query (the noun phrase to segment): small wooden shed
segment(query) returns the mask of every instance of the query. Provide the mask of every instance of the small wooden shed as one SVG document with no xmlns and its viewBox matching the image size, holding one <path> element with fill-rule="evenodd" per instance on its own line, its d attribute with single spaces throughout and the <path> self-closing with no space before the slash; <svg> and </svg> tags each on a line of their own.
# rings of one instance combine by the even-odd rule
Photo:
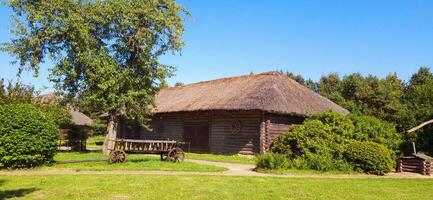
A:
<svg viewBox="0 0 433 200">
<path fill-rule="evenodd" d="M 403 156 L 398 158 L 397 160 L 397 164 L 396 171 L 399 172 L 406 172 L 419 173 L 423 175 L 429 175 L 432 173 L 433 169 L 433 158 L 429 156 L 422 154 L 414 154 L 410 156 Z"/>
</svg>

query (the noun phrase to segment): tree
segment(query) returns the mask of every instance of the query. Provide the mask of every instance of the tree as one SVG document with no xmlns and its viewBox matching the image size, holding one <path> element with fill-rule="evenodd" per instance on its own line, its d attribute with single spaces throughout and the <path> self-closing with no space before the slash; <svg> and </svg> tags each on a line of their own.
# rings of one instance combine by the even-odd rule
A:
<svg viewBox="0 0 433 200">
<path fill-rule="evenodd" d="M 336 73 L 331 73 L 326 76 L 322 76 L 319 82 L 318 90 L 321 95 L 329 97 L 330 96 L 333 94 L 337 93 L 341 93 L 341 80 L 338 74 Z"/>
<path fill-rule="evenodd" d="M 12 34 L 16 37 L 4 45 L 2 49 L 15 56 L 18 63 L 20 72 L 27 69 L 33 71 L 36 76 L 39 70 L 39 64 L 50 58 L 54 63 L 50 79 L 55 82 L 55 86 L 68 101 L 79 106 L 85 106 L 108 114 L 108 132 L 106 140 L 115 138 L 117 120 L 122 117 L 137 121 L 144 125 L 148 120 L 154 97 L 160 87 L 174 71 L 174 67 L 162 64 L 157 60 L 160 56 L 168 52 L 176 53 L 180 51 L 184 43 L 181 39 L 184 29 L 183 24 L 184 16 L 189 14 L 187 10 L 172 0 L 152 0 L 148 1 L 134 0 L 116 0 L 94 1 L 66 0 L 29 1 L 19 0 L 12 0 L 6 3 L 15 11 Z"/>
<path fill-rule="evenodd" d="M 176 82 L 174 86 L 175 87 L 182 86 L 186 85 L 184 83 L 180 82 Z"/>
<path fill-rule="evenodd" d="M 10 80 L 9 80 L 7 85 L 5 85 L 4 80 L 0 78 L 0 104 L 20 103 L 27 104 L 31 104 L 34 96 L 35 96 L 40 93 L 32 86 L 26 85 L 18 81 L 14 83 Z"/>
<path fill-rule="evenodd" d="M 429 68 L 421 67 L 417 73 L 413 74 L 406 87 L 405 98 L 405 102 L 408 111 L 407 116 L 406 123 L 410 126 L 406 126 L 406 130 L 415 126 L 423 122 L 433 118 L 433 74 L 431 73 Z M 433 126 L 428 126 L 415 132 L 406 134 L 405 140 L 409 142 L 406 145 L 407 152 L 411 150 L 410 142 L 416 142 L 418 151 L 423 151 L 433 156 Z"/>
<path fill-rule="evenodd" d="M 299 75 L 297 75 L 291 72 L 287 71 L 286 74 L 288 77 L 294 80 L 300 84 L 303 85 L 305 85 L 305 80 L 302 76 L 302 75 L 297 74 Z"/>
</svg>

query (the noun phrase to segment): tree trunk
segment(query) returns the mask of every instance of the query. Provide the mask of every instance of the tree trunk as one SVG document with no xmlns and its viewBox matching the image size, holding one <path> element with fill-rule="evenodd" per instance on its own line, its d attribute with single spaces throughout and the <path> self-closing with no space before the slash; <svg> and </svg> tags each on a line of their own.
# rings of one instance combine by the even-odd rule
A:
<svg viewBox="0 0 433 200">
<path fill-rule="evenodd" d="M 113 140 L 115 140 L 117 137 L 117 121 L 115 115 L 110 115 L 108 121 L 107 129 L 107 133 L 104 142 L 102 152 L 107 156 L 114 147 L 114 143 L 115 144 Z"/>
</svg>

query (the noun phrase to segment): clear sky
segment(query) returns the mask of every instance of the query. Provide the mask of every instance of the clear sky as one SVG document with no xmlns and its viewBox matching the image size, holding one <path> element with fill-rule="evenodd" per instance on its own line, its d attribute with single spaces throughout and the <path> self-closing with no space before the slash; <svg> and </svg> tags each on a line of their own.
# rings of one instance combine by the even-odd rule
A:
<svg viewBox="0 0 433 200">
<path fill-rule="evenodd" d="M 398 1 L 400 0 L 318 1 L 300 0 L 296 1 L 282 0 L 278 1 L 230 0 L 179 0 L 193 15 L 187 19 L 184 37 L 186 44 L 181 55 L 167 55 L 161 58 L 161 62 L 178 66 L 176 76 L 169 79 L 171 86 L 176 82 L 189 83 L 223 77 L 281 69 L 291 71 L 317 81 L 322 75 L 334 72 L 342 74 L 357 72 L 364 74 L 373 74 L 382 77 L 394 71 L 402 78 L 406 80 L 421 66 L 433 66 L 433 1 L 412 0 Z M 52 86 L 47 79 L 49 63 L 44 64 L 39 78 L 32 78 L 31 73 L 25 73 L 20 80 L 26 83 L 32 83 L 38 88 L 48 87 L 48 91 Z M 7 41 L 11 36 L 8 32 L 11 10 L 4 6 L 0 6 L 0 41 Z M 8 79 L 15 78 L 17 67 L 10 65 L 11 57 L 4 53 L 0 53 L 0 77 Z"/>
</svg>

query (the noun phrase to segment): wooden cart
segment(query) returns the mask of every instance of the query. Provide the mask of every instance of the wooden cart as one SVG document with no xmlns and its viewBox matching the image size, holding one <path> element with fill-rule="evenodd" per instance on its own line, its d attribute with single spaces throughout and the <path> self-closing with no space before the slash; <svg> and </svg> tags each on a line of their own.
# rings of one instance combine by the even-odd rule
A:
<svg viewBox="0 0 433 200">
<path fill-rule="evenodd" d="M 185 143 L 171 140 L 147 140 L 125 139 L 109 140 L 114 143 L 113 147 L 108 149 L 110 152 L 108 160 L 109 163 L 121 163 L 126 162 L 127 158 L 127 154 L 159 154 L 161 159 L 161 160 L 173 162 L 183 161 L 185 157 L 184 151 L 180 147 Z"/>
</svg>

